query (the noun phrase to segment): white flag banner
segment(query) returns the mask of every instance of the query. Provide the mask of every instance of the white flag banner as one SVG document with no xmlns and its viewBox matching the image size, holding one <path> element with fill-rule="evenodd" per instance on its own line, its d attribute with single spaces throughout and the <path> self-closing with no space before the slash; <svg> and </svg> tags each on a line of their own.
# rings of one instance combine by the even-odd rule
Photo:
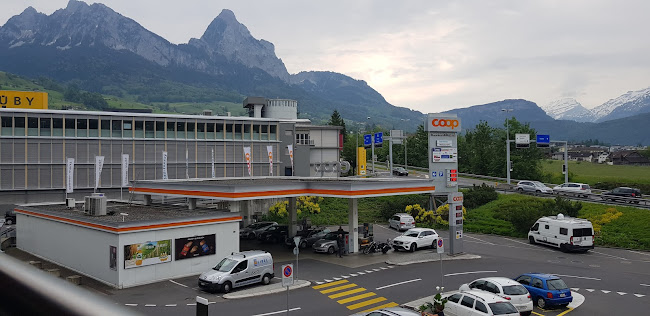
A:
<svg viewBox="0 0 650 316">
<path fill-rule="evenodd" d="M 101 173 L 103 168 L 104 160 L 104 156 L 95 156 L 95 190 L 99 187 L 99 183 L 101 178 Z"/>
<path fill-rule="evenodd" d="M 211 156 L 211 176 L 212 178 L 216 178 L 215 161 L 214 153 L 214 149 L 212 149 Z"/>
<path fill-rule="evenodd" d="M 186 160 L 185 164 L 186 168 L 186 179 L 189 179 L 189 153 L 187 149 L 186 150 L 185 156 Z"/>
<path fill-rule="evenodd" d="M 251 147 L 243 147 L 244 152 L 245 160 L 247 164 L 249 176 L 252 176 L 251 159 Z"/>
<path fill-rule="evenodd" d="M 293 145 L 287 145 L 288 150 L 290 158 L 292 172 L 291 176 L 292 175 L 293 177 L 294 169 Z"/>
<path fill-rule="evenodd" d="M 272 176 L 273 176 L 273 146 L 267 146 L 267 149 L 269 161 L 269 175 Z"/>
<path fill-rule="evenodd" d="M 128 176 L 129 158 L 129 154 L 122 154 L 122 167 L 121 172 L 122 170 L 121 185 L 123 187 L 125 187 L 129 185 Z"/>
<path fill-rule="evenodd" d="M 167 162 L 168 158 L 167 160 L 168 153 L 165 151 L 163 151 L 162 154 L 162 176 L 163 180 L 168 180 L 168 175 Z"/>
<path fill-rule="evenodd" d="M 74 183 L 74 169 L 75 159 L 73 158 L 67 158 L 66 171 L 66 193 L 73 193 Z"/>
</svg>

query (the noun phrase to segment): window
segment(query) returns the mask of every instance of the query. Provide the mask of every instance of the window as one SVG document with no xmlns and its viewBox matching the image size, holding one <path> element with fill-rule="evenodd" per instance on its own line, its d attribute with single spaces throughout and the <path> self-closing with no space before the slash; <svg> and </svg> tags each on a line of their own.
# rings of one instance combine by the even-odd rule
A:
<svg viewBox="0 0 650 316">
<path fill-rule="evenodd" d="M 133 137 L 133 124 L 132 120 L 128 119 L 130 120 L 124 120 L 123 123 L 123 132 L 122 137 L 127 137 L 129 138 Z"/>
<path fill-rule="evenodd" d="M 488 304 L 491 310 L 494 315 L 515 314 L 519 314 L 519 313 L 515 307 L 509 302 L 500 302 L 496 303 L 490 303 Z"/>
<path fill-rule="evenodd" d="M 473 308 L 474 302 L 475 301 L 474 298 L 470 297 L 466 295 L 467 296 L 464 296 L 461 302 L 461 305 L 471 308 Z"/>
<path fill-rule="evenodd" d="M 111 124 L 109 120 L 101 120 L 101 137 L 110 137 L 110 130 Z"/>
<path fill-rule="evenodd" d="M 253 140 L 259 140 L 260 138 L 260 125 L 254 124 L 253 127 Z"/>
<path fill-rule="evenodd" d="M 51 136 L 51 119 L 49 118 L 40 118 L 40 136 Z"/>
<path fill-rule="evenodd" d="M 538 288 L 543 289 L 543 284 L 542 280 L 537 278 L 533 278 L 532 281 L 531 286 Z"/>
<path fill-rule="evenodd" d="M 251 138 L 251 125 L 247 123 L 243 125 L 244 133 L 243 138 L 246 140 L 250 140 Z"/>
<path fill-rule="evenodd" d="M 242 139 L 242 132 L 243 128 L 242 124 L 235 124 L 234 128 L 235 130 L 234 140 L 235 139 Z"/>
<path fill-rule="evenodd" d="M 531 231 L 538 231 L 539 227 L 539 223 L 536 223 L 531 229 Z"/>
<path fill-rule="evenodd" d="M 12 136 L 13 134 L 13 117 L 9 116 L 3 116 L 1 119 L 1 135 L 6 136 Z"/>
<path fill-rule="evenodd" d="M 566 284 L 560 279 L 550 279 L 552 280 L 547 280 L 548 289 L 551 290 L 561 290 L 566 289 L 568 288 Z"/>
<path fill-rule="evenodd" d="M 53 118 L 52 123 L 53 128 L 52 135 L 55 136 L 63 136 L 63 119 L 61 118 Z"/>
<path fill-rule="evenodd" d="M 499 295 L 500 291 L 495 284 L 494 284 L 490 282 L 486 282 L 485 286 L 485 290 Z"/>
<path fill-rule="evenodd" d="M 549 225 L 545 225 L 544 229 L 545 228 L 547 231 L 549 229 Z"/>
<path fill-rule="evenodd" d="M 144 121 L 135 121 L 135 128 L 134 137 L 137 138 L 144 138 Z"/>
<path fill-rule="evenodd" d="M 233 269 L 232 273 L 238 273 L 246 270 L 247 268 L 247 266 L 248 260 L 245 260 L 241 262 Z"/>
<path fill-rule="evenodd" d="M 195 131 L 196 127 L 196 123 L 194 122 L 187 122 L 187 133 L 186 138 L 189 139 L 194 139 L 196 138 Z"/>
<path fill-rule="evenodd" d="M 34 117 L 29 117 L 28 120 L 28 136 L 38 136 L 38 128 L 39 122 L 38 118 Z"/>
<path fill-rule="evenodd" d="M 272 140 L 277 140 L 277 125 L 270 125 L 269 128 L 269 139 Z"/>
<path fill-rule="evenodd" d="M 199 122 L 201 123 L 197 123 L 197 139 L 205 139 L 206 137 L 206 123 Z"/>
<path fill-rule="evenodd" d="M 582 237 L 593 236 L 593 232 L 591 228 L 575 228 L 577 229 L 573 229 L 573 236 L 576 237 Z"/>
<path fill-rule="evenodd" d="M 87 119 L 77 119 L 77 137 L 87 137 L 88 121 Z"/>
<path fill-rule="evenodd" d="M 459 302 L 461 297 L 462 297 L 462 294 L 458 293 L 453 295 L 452 294 L 449 298 L 448 296 L 448 300 L 453 302 L 457 303 Z"/>
<path fill-rule="evenodd" d="M 509 286 L 504 286 L 503 289 L 503 294 L 508 295 L 523 295 L 528 294 L 528 292 L 526 288 L 521 285 L 513 285 Z"/>
<path fill-rule="evenodd" d="M 530 285 L 531 277 L 529 276 L 521 276 L 515 281 L 517 281 L 521 284 L 528 285 Z"/>
<path fill-rule="evenodd" d="M 25 136 L 25 118 L 23 117 L 14 117 L 14 136 Z"/>
<path fill-rule="evenodd" d="M 560 227 L 559 229 L 559 233 L 562 235 L 566 235 L 568 234 L 568 230 L 569 229 L 565 228 Z"/>
<path fill-rule="evenodd" d="M 122 121 L 120 120 L 112 120 L 112 137 L 121 138 L 122 136 Z"/>
<path fill-rule="evenodd" d="M 97 119 L 89 119 L 88 122 L 88 136 L 91 137 L 97 137 L 99 136 L 99 132 L 98 125 L 99 124 Z"/>
<path fill-rule="evenodd" d="M 215 126 L 216 130 L 216 139 L 224 139 L 224 126 L 223 122 L 217 122 Z"/>
<path fill-rule="evenodd" d="M 488 313 L 486 306 L 481 302 L 480 301 L 476 301 L 476 304 L 475 309 L 483 313 Z"/>
<path fill-rule="evenodd" d="M 169 122 L 168 120 L 167 125 L 166 138 L 176 138 L 175 133 L 175 123 L 173 122 Z"/>
<path fill-rule="evenodd" d="M 145 138 L 154 138 L 155 136 L 155 128 L 156 122 L 152 121 L 145 121 L 144 126 L 145 134 Z"/>
<path fill-rule="evenodd" d="M 470 288 L 481 289 L 485 289 L 485 285 L 486 281 L 482 280 L 478 280 L 474 282 L 472 282 L 469 286 Z"/>
<path fill-rule="evenodd" d="M 233 132 L 234 128 L 232 123 L 226 123 L 226 139 L 233 139 Z"/>
<path fill-rule="evenodd" d="M 261 140 L 268 140 L 269 138 L 268 129 L 269 131 L 269 126 L 267 125 L 261 125 Z"/>
<path fill-rule="evenodd" d="M 155 137 L 158 138 L 165 138 L 165 122 L 163 121 L 156 121 L 155 124 Z"/>
</svg>

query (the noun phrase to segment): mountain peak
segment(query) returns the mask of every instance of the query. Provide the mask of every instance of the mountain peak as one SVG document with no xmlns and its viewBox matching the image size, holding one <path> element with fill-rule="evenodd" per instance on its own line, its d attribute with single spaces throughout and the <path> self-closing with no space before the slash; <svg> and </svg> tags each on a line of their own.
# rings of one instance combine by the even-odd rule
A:
<svg viewBox="0 0 650 316">
<path fill-rule="evenodd" d="M 576 99 L 572 98 L 563 98 L 556 101 L 552 102 L 547 105 L 542 107 L 547 114 L 555 119 L 560 120 L 573 120 L 579 122 L 591 122 L 594 120 L 594 116 L 592 112 L 581 105 Z"/>
<path fill-rule="evenodd" d="M 216 17 L 216 19 L 220 19 L 229 22 L 233 22 L 238 23 L 238 22 L 234 13 L 234 12 L 228 9 L 223 9 L 220 14 Z"/>
<path fill-rule="evenodd" d="M 68 3 L 67 7 L 66 5 L 66 10 L 75 11 L 85 8 L 89 7 L 90 6 L 86 3 L 82 1 L 74 0 L 70 0 Z"/>
<path fill-rule="evenodd" d="M 638 91 L 630 91 L 614 99 L 609 100 L 603 104 L 593 109 L 598 122 L 616 119 L 644 113 L 650 112 L 650 88 L 646 88 Z"/>
</svg>

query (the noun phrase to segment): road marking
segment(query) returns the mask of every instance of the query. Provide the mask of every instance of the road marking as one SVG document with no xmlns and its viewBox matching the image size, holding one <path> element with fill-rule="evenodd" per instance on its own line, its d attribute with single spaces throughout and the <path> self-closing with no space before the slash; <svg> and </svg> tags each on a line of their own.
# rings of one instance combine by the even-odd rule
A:
<svg viewBox="0 0 650 316">
<path fill-rule="evenodd" d="M 373 269 L 373 271 L 377 272 L 378 271 L 382 271 L 379 269 L 375 269 L 377 268 Z"/>
<path fill-rule="evenodd" d="M 364 310 L 359 313 L 367 313 L 376 310 L 384 308 L 395 307 L 400 305 L 394 302 L 392 302 L 390 303 L 378 306 L 376 306 L 372 308 L 365 310 Z"/>
<path fill-rule="evenodd" d="M 346 289 L 358 286 L 357 285 L 353 283 L 349 283 L 351 284 L 348 284 L 332 288 L 320 291 L 323 294 L 331 293 L 332 292 L 336 292 L 345 289 Z"/>
<path fill-rule="evenodd" d="M 341 280 L 343 279 L 339 278 L 334 277 L 333 279 L 339 281 L 337 280 Z"/>
<path fill-rule="evenodd" d="M 646 295 L 640 294 L 634 294 L 635 296 L 640 298 L 645 296 Z"/>
<path fill-rule="evenodd" d="M 348 276 L 342 275 L 344 276 L 340 276 L 345 279 L 350 278 L 350 276 Z"/>
<path fill-rule="evenodd" d="M 579 288 L 571 288 L 572 291 L 579 291 Z"/>
<path fill-rule="evenodd" d="M 386 267 L 390 268 L 394 268 L 396 266 L 390 265 Z"/>
<path fill-rule="evenodd" d="M 544 316 L 545 315 L 532 311 L 532 315 L 533 314 L 540 316 Z"/>
<path fill-rule="evenodd" d="M 486 244 L 492 245 L 496 245 L 496 244 L 482 240 L 478 238 L 472 237 L 468 235 L 465 235 L 465 237 L 472 239 L 474 239 Z"/>
<path fill-rule="evenodd" d="M 405 284 L 413 282 L 421 281 L 423 279 L 417 278 L 419 279 L 415 279 L 401 282 L 388 285 L 376 288 L 376 290 L 378 290 L 395 286 L 403 284 Z"/>
<path fill-rule="evenodd" d="M 324 288 L 341 284 L 345 283 L 349 283 L 348 282 L 347 280 L 340 280 L 342 281 L 331 282 L 321 285 L 314 286 L 313 289 L 319 289 Z"/>
<path fill-rule="evenodd" d="M 574 278 L 585 279 L 592 280 L 601 281 L 601 279 L 597 278 L 588 277 L 576 276 L 567 275 L 557 274 L 552 274 L 558 276 Z"/>
<path fill-rule="evenodd" d="M 366 301 L 351 305 L 346 306 L 349 310 L 353 310 L 380 302 L 384 301 L 387 299 L 383 297 L 379 297 L 374 299 Z"/>
<path fill-rule="evenodd" d="M 606 290 L 602 290 L 600 291 L 606 294 L 610 293 L 611 291 Z"/>
<path fill-rule="evenodd" d="M 646 284 L 640 284 L 641 286 L 650 287 L 650 285 Z"/>
<path fill-rule="evenodd" d="M 645 253 L 631 250 L 627 250 L 630 252 L 643 255 L 650 256 L 650 253 Z"/>
<path fill-rule="evenodd" d="M 256 314 L 251 316 L 265 316 L 279 314 L 283 313 L 287 313 L 287 309 L 279 311 L 266 313 L 260 314 Z M 292 308 L 288 310 L 289 312 L 296 311 L 302 309 L 299 307 L 295 308 Z"/>
<path fill-rule="evenodd" d="M 520 241 L 507 238 L 502 238 L 513 242 L 514 242 L 525 245 L 531 247 L 538 248 L 526 242 L 524 242 Z"/>
<path fill-rule="evenodd" d="M 326 279 L 323 281 L 330 283 L 328 282 L 333 282 L 333 280 L 331 280 Z"/>
<path fill-rule="evenodd" d="M 127 303 L 124 305 L 129 306 L 133 306 L 134 307 L 139 305 L 137 304 Z"/>
<path fill-rule="evenodd" d="M 178 285 L 188 288 L 189 286 L 182 284 L 173 280 L 168 280 L 171 282 Z"/>
<path fill-rule="evenodd" d="M 362 275 L 366 274 L 363 272 L 357 272 L 357 274 Z"/>
<path fill-rule="evenodd" d="M 320 285 L 326 282 L 316 281 L 317 284 Z"/>
<path fill-rule="evenodd" d="M 350 276 L 355 277 L 359 275 L 357 274 L 355 274 L 351 273 Z"/>
<path fill-rule="evenodd" d="M 618 294 L 622 296 L 622 295 L 626 295 L 628 293 L 622 292 L 617 292 Z"/>
<path fill-rule="evenodd" d="M 156 304 L 145 304 L 145 307 L 156 307 Z"/>
<path fill-rule="evenodd" d="M 599 252 L 592 250 L 593 253 L 595 253 L 606 256 L 619 259 L 624 260 L 629 260 L 627 259 L 622 257 L 611 255 L 604 253 Z"/>
<path fill-rule="evenodd" d="M 178 305 L 176 304 L 167 304 L 164 306 L 169 307 L 175 307 Z"/>
<path fill-rule="evenodd" d="M 447 274 L 444 275 L 445 277 L 448 276 L 462 275 L 469 274 L 488 273 L 495 273 L 498 271 L 471 271 L 469 272 L 463 272 Z"/>
<path fill-rule="evenodd" d="M 596 290 L 592 289 L 586 289 L 586 291 L 590 292 L 594 292 Z"/>
<path fill-rule="evenodd" d="M 195 303 L 188 303 L 185 305 L 190 306 L 194 306 L 197 304 Z"/>
<path fill-rule="evenodd" d="M 375 272 L 370 270 L 365 270 L 366 273 L 370 273 Z"/>
<path fill-rule="evenodd" d="M 562 316 L 567 314 L 573 310 L 573 308 L 568 308 L 567 310 L 557 315 L 558 316 Z"/>
<path fill-rule="evenodd" d="M 364 288 L 357 288 L 352 290 L 351 290 L 335 294 L 327 296 L 329 297 L 327 298 L 333 299 L 361 292 L 366 291 L 366 289 Z"/>
<path fill-rule="evenodd" d="M 355 301 L 370 297 L 375 296 L 376 296 L 376 294 L 372 292 L 367 292 L 369 293 L 366 293 L 354 296 L 344 299 L 338 300 L 337 303 L 342 304 L 344 304 Z"/>
<path fill-rule="evenodd" d="M 385 267 L 380 267 L 380 269 L 385 270 L 389 269 Z"/>
</svg>

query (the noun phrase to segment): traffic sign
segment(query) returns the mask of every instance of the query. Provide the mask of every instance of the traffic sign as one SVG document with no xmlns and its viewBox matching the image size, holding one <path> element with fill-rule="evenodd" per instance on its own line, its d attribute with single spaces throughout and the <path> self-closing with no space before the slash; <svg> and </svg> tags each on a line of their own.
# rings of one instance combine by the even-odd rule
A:
<svg viewBox="0 0 650 316">
<path fill-rule="evenodd" d="M 444 253 L 444 249 L 443 240 L 442 238 L 439 238 L 437 242 L 437 253 L 440 254 Z"/>
<path fill-rule="evenodd" d="M 299 236 L 295 236 L 293 239 L 295 245 L 298 246 L 299 246 L 301 239 L 301 237 Z"/>
<path fill-rule="evenodd" d="M 372 135 L 368 134 L 366 135 L 364 135 L 364 147 L 368 147 L 371 146 L 372 142 Z"/>
<path fill-rule="evenodd" d="M 293 265 L 291 264 L 287 264 L 282 266 L 282 287 L 286 287 L 290 286 L 294 284 L 293 273 Z"/>
<path fill-rule="evenodd" d="M 536 135 L 536 141 L 537 147 L 549 147 L 550 143 L 550 135 Z"/>
<path fill-rule="evenodd" d="M 530 143 L 530 134 L 515 134 L 515 143 L 517 148 L 528 148 Z"/>
<path fill-rule="evenodd" d="M 297 246 L 293 248 L 293 254 L 297 256 L 299 253 L 299 246 L 298 248 Z"/>
<path fill-rule="evenodd" d="M 382 144 L 383 142 L 383 134 L 382 132 L 378 132 L 374 134 L 374 143 L 377 144 Z"/>
</svg>

